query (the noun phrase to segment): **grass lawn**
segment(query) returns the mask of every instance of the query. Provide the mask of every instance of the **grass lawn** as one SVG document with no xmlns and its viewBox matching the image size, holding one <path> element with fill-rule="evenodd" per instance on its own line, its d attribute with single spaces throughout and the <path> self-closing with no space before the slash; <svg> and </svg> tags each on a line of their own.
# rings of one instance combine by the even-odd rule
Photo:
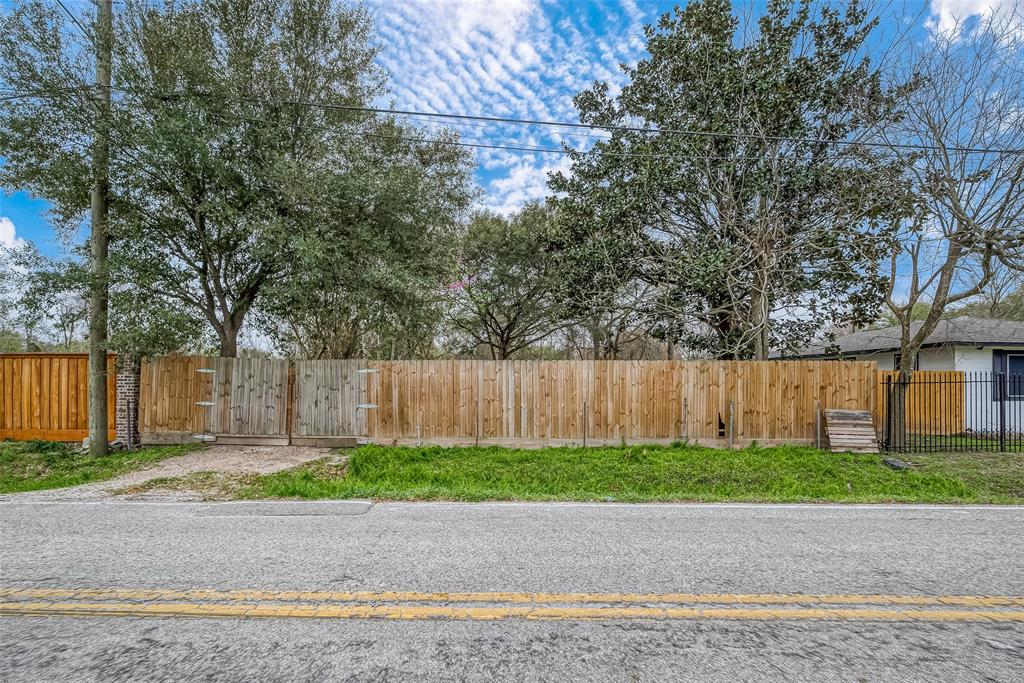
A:
<svg viewBox="0 0 1024 683">
<path fill-rule="evenodd" d="M 1006 452 L 1024 452 L 1024 440 L 1017 434 L 1010 434 L 1005 441 L 1005 446 L 1001 451 L 998 437 L 985 434 L 976 434 L 928 435 L 908 433 L 906 441 L 908 457 L 913 457 L 913 453 L 924 452 L 946 453 L 951 452 L 975 450 L 979 452 L 991 452 L 995 453 Z"/>
<path fill-rule="evenodd" d="M 445 500 L 686 501 L 840 502 L 1024 503 L 1024 459 L 1019 455 L 914 455 L 915 469 L 899 472 L 886 467 L 878 455 L 833 454 L 806 447 L 786 446 L 729 451 L 683 445 L 521 450 L 495 447 L 444 448 L 367 446 L 351 451 L 347 468 L 321 461 L 299 468 L 251 479 L 235 493 L 242 498 L 283 497 L 314 499 L 335 498 L 368 498 L 398 500 Z"/>
<path fill-rule="evenodd" d="M 1 441 L 0 446 L 0 493 L 11 493 L 64 487 L 106 480 L 161 459 L 185 453 L 196 448 L 195 444 L 187 444 L 144 448 L 139 450 L 114 452 L 103 458 L 96 458 L 81 454 L 77 445 L 42 441 Z"/>
</svg>

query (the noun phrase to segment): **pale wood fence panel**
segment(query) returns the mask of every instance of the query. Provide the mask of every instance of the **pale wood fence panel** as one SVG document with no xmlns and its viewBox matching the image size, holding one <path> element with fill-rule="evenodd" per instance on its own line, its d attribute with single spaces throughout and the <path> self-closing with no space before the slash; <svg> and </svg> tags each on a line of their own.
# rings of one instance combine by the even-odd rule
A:
<svg viewBox="0 0 1024 683">
<path fill-rule="evenodd" d="M 214 393 L 212 375 L 198 373 L 199 368 L 208 368 L 216 359 L 203 357 L 171 356 L 143 363 L 140 370 L 139 429 L 142 433 L 173 433 L 189 435 L 213 429 L 212 412 L 208 408 L 197 406 L 197 402 L 214 400 Z"/>
<path fill-rule="evenodd" d="M 88 354 L 55 354 L 27 353 L 0 355 L 0 439 L 66 441 L 77 441 L 88 437 Z M 113 439 L 115 434 L 115 407 L 116 393 L 115 357 L 108 355 L 108 438 Z"/>
<path fill-rule="evenodd" d="M 152 360 L 143 365 L 140 425 L 144 435 L 202 433 L 242 437 L 303 438 L 362 436 L 381 441 L 413 439 L 467 443 L 476 441 L 605 442 L 686 439 L 699 442 L 748 441 L 811 441 L 817 437 L 817 410 L 829 408 L 876 409 L 876 364 L 868 362 L 788 361 L 747 362 L 685 361 L 481 361 L 469 360 L 397 361 L 328 360 L 295 361 L 290 385 L 288 360 L 171 357 Z M 217 402 L 212 412 L 194 404 L 211 398 Z M 216 370 L 212 376 L 196 372 L 200 367 Z"/>
<path fill-rule="evenodd" d="M 358 407 L 364 401 L 366 394 L 365 376 L 358 371 L 367 366 L 360 360 L 299 360 L 294 362 L 294 393 L 292 435 L 304 437 L 335 437 L 361 435 L 366 432 L 366 410 Z"/>
<path fill-rule="evenodd" d="M 604 441 L 687 439 L 700 441 L 728 439 L 778 441 L 808 441 L 817 437 L 817 411 L 829 408 L 875 409 L 876 365 L 872 362 L 784 361 L 751 362 L 685 361 L 441 361 L 367 362 L 380 373 L 370 376 L 368 399 L 378 407 L 369 413 L 368 434 L 375 439 L 516 439 L 540 441 Z"/>
</svg>

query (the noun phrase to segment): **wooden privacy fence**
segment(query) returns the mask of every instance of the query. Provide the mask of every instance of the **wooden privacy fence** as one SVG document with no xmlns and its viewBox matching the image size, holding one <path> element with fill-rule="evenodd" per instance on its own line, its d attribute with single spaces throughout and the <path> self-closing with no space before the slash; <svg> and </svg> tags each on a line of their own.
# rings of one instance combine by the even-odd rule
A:
<svg viewBox="0 0 1024 683">
<path fill-rule="evenodd" d="M 416 439 L 468 444 L 477 441 L 606 442 L 686 439 L 699 442 L 809 442 L 817 438 L 819 409 L 852 408 L 875 410 L 877 373 L 874 362 L 802 361 L 729 362 L 705 361 L 373 361 L 341 360 L 288 362 L 279 360 L 170 357 L 148 361 L 142 368 L 139 424 L 144 442 L 179 440 L 203 432 L 218 434 L 218 440 L 259 438 L 266 442 L 315 442 L 330 438 L 361 437 L 383 441 Z M 195 404 L 212 400 L 212 409 Z"/>
<path fill-rule="evenodd" d="M 794 441 L 816 440 L 819 408 L 872 409 L 879 430 L 887 412 L 886 380 L 896 381 L 897 372 L 878 372 L 873 363 L 822 361 L 719 362 L 711 361 L 393 361 L 261 359 L 171 356 L 143 363 L 138 405 L 140 430 L 145 442 L 192 440 L 194 434 L 216 434 L 221 442 L 323 443 L 360 437 L 383 441 L 412 440 L 459 443 L 480 441 L 551 442 L 605 442 L 684 439 L 705 443 Z M 88 360 L 86 354 L 0 354 L 0 439 L 81 440 L 88 435 Z M 906 425 L 908 433 L 959 434 L 968 429 L 967 409 L 972 399 L 960 371 L 918 371 L 906 393 Z M 108 357 L 108 437 L 115 438 L 115 357 Z M 972 400 L 983 404 L 987 389 Z"/>
<path fill-rule="evenodd" d="M 289 362 L 281 359 L 233 358 L 192 356 L 170 356 L 144 362 L 140 370 L 139 429 L 144 443 L 181 441 L 195 434 L 219 434 L 222 441 L 256 439 L 272 443 L 287 443 L 289 434 L 288 407 Z"/>
<path fill-rule="evenodd" d="M 746 362 L 695 361 L 441 361 L 401 361 L 368 363 L 380 373 L 370 384 L 368 402 L 377 406 L 368 413 L 368 432 L 373 439 L 476 440 L 581 441 L 606 442 L 687 439 L 693 441 L 810 441 L 816 439 L 818 408 L 840 407 L 873 408 L 876 365 L 870 362 L 780 361 Z"/>
<path fill-rule="evenodd" d="M 925 433 L 946 435 L 963 433 L 965 429 L 965 373 L 961 371 L 915 371 L 907 388 L 904 402 L 905 428 L 908 433 Z M 879 430 L 884 425 L 888 406 L 887 392 L 895 388 L 899 379 L 899 371 L 879 371 L 875 407 L 875 423 Z"/>
<path fill-rule="evenodd" d="M 77 354 L 24 353 L 0 355 L 0 439 L 66 441 L 82 440 L 88 436 L 88 354 Z M 108 438 L 113 439 L 115 427 L 115 356 L 108 356 Z"/>
</svg>

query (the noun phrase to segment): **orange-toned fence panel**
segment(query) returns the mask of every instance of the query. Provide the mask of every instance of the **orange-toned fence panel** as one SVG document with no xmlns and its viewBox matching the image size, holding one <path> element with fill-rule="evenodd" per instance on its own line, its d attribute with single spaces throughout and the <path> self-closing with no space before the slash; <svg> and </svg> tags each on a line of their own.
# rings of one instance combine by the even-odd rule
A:
<svg viewBox="0 0 1024 683">
<path fill-rule="evenodd" d="M 25 353 L 27 354 L 0 354 L 0 439 L 66 441 L 79 441 L 88 436 L 88 354 Z M 108 356 L 108 438 L 114 439 L 116 387 L 115 356 Z"/>
<path fill-rule="evenodd" d="M 140 372 L 139 427 L 144 442 L 191 440 L 195 434 L 214 434 L 244 439 L 254 437 L 285 439 L 289 436 L 289 362 L 283 359 L 206 357 L 202 356 L 169 356 L 144 361 Z"/>
<path fill-rule="evenodd" d="M 905 394 L 905 428 L 908 433 L 926 433 L 936 435 L 961 434 L 965 429 L 965 376 L 963 371 L 915 371 Z M 898 385 L 899 371 L 880 371 L 879 376 L 875 415 L 875 424 L 880 427 L 884 425 L 888 404 L 888 393 Z"/>
</svg>

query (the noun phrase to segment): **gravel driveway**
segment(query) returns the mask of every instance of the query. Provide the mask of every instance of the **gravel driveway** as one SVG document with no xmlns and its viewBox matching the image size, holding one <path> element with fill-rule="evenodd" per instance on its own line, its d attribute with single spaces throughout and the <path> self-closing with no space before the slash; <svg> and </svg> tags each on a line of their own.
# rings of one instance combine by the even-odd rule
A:
<svg viewBox="0 0 1024 683">
<path fill-rule="evenodd" d="M 0 495 L 0 501 L 45 501 L 118 500 L 135 499 L 175 501 L 198 499 L 201 495 L 187 491 L 148 491 L 126 495 L 115 495 L 116 491 L 141 485 L 154 479 L 179 477 L 198 472 L 215 472 L 225 474 L 266 474 L 295 467 L 330 454 L 330 449 L 294 446 L 243 446 L 213 445 L 204 449 L 159 461 L 146 468 L 130 472 L 110 480 L 68 488 Z"/>
</svg>

